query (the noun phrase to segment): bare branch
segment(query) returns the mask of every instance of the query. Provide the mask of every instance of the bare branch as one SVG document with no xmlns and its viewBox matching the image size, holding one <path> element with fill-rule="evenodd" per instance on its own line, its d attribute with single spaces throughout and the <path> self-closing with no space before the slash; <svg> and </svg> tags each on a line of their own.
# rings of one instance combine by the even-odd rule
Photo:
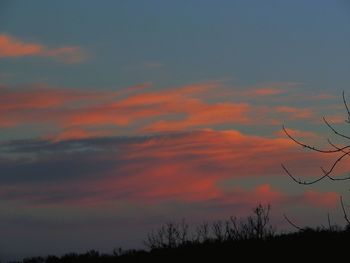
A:
<svg viewBox="0 0 350 263">
<path fill-rule="evenodd" d="M 350 176 L 341 178 L 337 178 L 333 177 L 328 174 L 328 176 L 327 176 L 330 180 L 335 181 L 342 181 L 349 180 L 350 178 Z M 321 170 L 322 170 L 324 174 L 326 174 L 329 172 L 325 171 L 321 166 Z"/>
<path fill-rule="evenodd" d="M 333 171 L 334 169 L 341 160 L 348 155 L 349 155 L 350 152 L 343 152 L 343 153 L 339 158 L 335 160 L 333 164 L 328 171 L 326 171 L 322 168 L 321 168 L 324 173 L 324 177 L 325 176 L 332 180 L 345 180 L 350 179 L 349 177 L 345 178 L 334 178 L 329 176 Z"/>
<path fill-rule="evenodd" d="M 282 128 L 285 134 L 293 141 L 297 144 L 303 147 L 311 150 L 314 151 L 322 153 L 333 153 L 340 152 L 340 150 L 324 150 L 316 148 L 316 147 L 305 144 L 299 141 L 292 136 L 288 132 L 284 126 L 283 124 Z"/>
<path fill-rule="evenodd" d="M 344 151 L 346 150 L 343 150 L 350 146 L 343 147 L 341 148 L 337 146 L 330 141 L 330 139 L 327 139 L 328 143 L 333 147 L 336 149 L 340 150 L 340 151 L 349 156 L 350 156 L 350 151 L 348 152 Z M 329 176 L 328 176 L 330 180 L 337 181 L 349 180 L 350 178 L 350 176 L 342 178 L 336 178 Z M 325 174 L 330 173 L 326 172 L 321 166 L 321 168 L 324 173 Z"/>
<path fill-rule="evenodd" d="M 312 181 L 302 181 L 298 179 L 295 178 L 283 164 L 281 164 L 282 167 L 289 177 L 291 177 L 293 181 L 294 181 L 299 184 L 305 185 L 309 185 L 314 184 L 322 180 L 327 177 L 328 178 L 331 180 L 335 181 L 339 180 L 349 180 L 350 178 L 350 176 L 345 178 L 335 178 L 330 176 L 334 169 L 341 160 L 346 156 L 350 154 L 350 152 L 344 152 L 339 158 L 335 160 L 333 164 L 328 171 L 324 170 L 321 166 L 322 172 L 323 170 L 324 175 Z"/>
<path fill-rule="evenodd" d="M 327 118 L 323 117 L 323 120 L 328 127 L 337 135 L 346 139 L 349 139 L 350 141 L 350 137 L 338 132 L 326 119 Z"/>
<path fill-rule="evenodd" d="M 286 215 L 287 214 L 283 214 L 284 217 L 287 222 L 292 226 L 300 231 L 303 231 L 304 229 L 300 227 L 291 221 Z"/>
<path fill-rule="evenodd" d="M 326 174 L 324 174 L 324 175 L 320 177 L 315 180 L 311 181 L 302 181 L 298 179 L 295 178 L 283 164 L 281 164 L 282 167 L 289 177 L 294 181 L 299 184 L 304 185 L 310 185 L 318 182 L 322 180 L 327 177 L 330 177 Z"/>
<path fill-rule="evenodd" d="M 331 141 L 328 137 L 327 141 L 331 146 L 338 150 L 339 153 L 340 151 L 345 153 L 345 150 L 349 148 L 350 148 L 350 145 L 345 145 L 347 146 L 340 147 L 331 142 Z"/>
<path fill-rule="evenodd" d="M 330 150 L 325 150 L 318 148 L 309 145 L 299 141 L 292 136 L 283 126 L 283 130 L 285 133 L 292 141 L 301 146 L 316 152 L 325 153 L 337 153 L 341 154 L 333 163 L 328 170 L 321 168 L 323 175 L 314 180 L 310 181 L 303 181 L 293 176 L 291 172 L 282 164 L 281 165 L 284 170 L 291 179 L 295 182 L 302 185 L 309 185 L 314 184 L 326 178 L 331 180 L 336 181 L 350 180 L 350 176 L 339 178 L 332 177 L 331 175 L 336 167 L 346 156 L 350 156 L 350 144 L 340 147 L 332 143 L 330 139 L 327 139 L 328 144 L 334 148 Z M 329 123 L 325 117 L 322 118 L 327 127 L 336 135 L 345 139 L 350 140 L 350 136 L 345 135 L 337 131 L 337 129 L 333 127 L 333 125 Z M 350 110 L 347 103 L 344 90 L 342 94 L 344 104 L 347 112 L 347 118 L 346 122 L 350 124 Z M 340 201 L 344 217 L 350 227 L 350 220 L 346 212 L 343 201 L 342 196 L 340 196 Z M 299 230 L 305 230 L 295 224 L 284 214 L 284 217 L 290 225 Z M 328 226 L 330 231 L 335 230 L 331 224 L 329 213 L 327 216 L 328 220 Z"/>
</svg>

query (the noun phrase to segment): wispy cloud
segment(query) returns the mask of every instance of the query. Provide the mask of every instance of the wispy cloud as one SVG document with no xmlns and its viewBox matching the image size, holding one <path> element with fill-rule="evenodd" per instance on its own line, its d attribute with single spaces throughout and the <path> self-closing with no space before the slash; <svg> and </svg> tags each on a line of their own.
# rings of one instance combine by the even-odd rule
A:
<svg viewBox="0 0 350 263">
<path fill-rule="evenodd" d="M 265 88 L 260 88 L 254 89 L 250 91 L 246 91 L 245 94 L 245 95 L 258 96 L 269 96 L 276 95 L 280 94 L 287 93 L 287 90 L 281 88 L 273 87 L 267 87 Z"/>
<path fill-rule="evenodd" d="M 2 112 L 0 119 L 0 126 L 14 126 L 29 123 L 48 123 L 55 124 L 64 129 L 94 127 L 109 125 L 126 126 L 132 125 L 139 120 L 146 121 L 140 129 L 149 131 L 180 130 L 204 126 L 208 127 L 212 124 L 219 123 L 234 122 L 239 123 L 248 121 L 246 116 L 249 105 L 242 103 L 209 103 L 202 99 L 203 94 L 211 93 L 219 85 L 215 83 L 202 83 L 157 91 L 147 88 L 151 84 L 146 83 L 140 86 L 127 88 L 116 92 L 112 91 L 101 92 L 97 91 L 84 91 L 32 86 L 21 88 L 16 88 L 4 86 L 1 89 L 3 96 L 0 98 L 3 102 L 0 108 Z M 169 121 L 169 128 L 158 126 L 161 121 Z M 170 122 L 174 116 L 177 121 Z"/>
<path fill-rule="evenodd" d="M 55 48 L 50 48 L 44 45 L 39 43 L 29 42 L 25 42 L 21 40 L 6 34 L 0 34 L 0 58 L 8 58 L 31 57 L 48 57 L 66 63 L 77 63 L 81 62 L 86 59 L 86 53 L 81 47 L 75 46 L 66 46 Z"/>
<path fill-rule="evenodd" d="M 235 91 L 232 87 L 227 87 L 220 82 L 204 82 L 187 85 L 160 89 L 155 87 L 150 82 L 117 90 L 88 90 L 51 87 L 42 84 L 21 86 L 14 86 L 4 85 L 0 86 L 0 126 L 15 129 L 23 125 L 35 125 L 50 126 L 50 134 L 41 134 L 41 138 L 49 138 L 53 140 L 73 138 L 77 139 L 80 134 L 83 138 L 107 135 L 117 135 L 113 133 L 118 130 L 118 135 L 127 134 L 154 134 L 166 132 L 178 132 L 196 130 L 236 127 L 246 127 L 263 126 L 276 127 L 275 131 L 280 130 L 280 125 L 284 122 L 302 121 L 319 122 L 321 118 L 317 116 L 318 109 L 310 104 L 302 107 L 290 106 L 284 101 L 279 102 L 279 97 L 281 93 L 289 92 L 284 89 L 279 89 L 275 86 L 248 90 Z M 262 97 L 266 100 L 270 98 L 274 100 L 273 105 L 261 104 Z"/>
<path fill-rule="evenodd" d="M 288 106 L 279 106 L 275 108 L 277 112 L 285 114 L 290 118 L 295 119 L 311 119 L 314 115 L 313 110 L 310 108 L 300 108 Z"/>
<path fill-rule="evenodd" d="M 310 131 L 306 131 L 295 129 L 285 128 L 288 133 L 289 134 L 295 138 L 306 140 L 304 139 L 311 140 L 315 142 L 320 140 L 320 138 L 319 134 Z M 286 135 L 282 128 L 281 130 L 277 131 L 276 134 L 278 136 L 283 137 L 287 136 Z"/>
<path fill-rule="evenodd" d="M 279 166 L 279 162 L 285 162 L 292 166 L 298 166 L 298 174 L 308 177 L 317 169 L 317 165 L 326 161 L 324 155 L 308 155 L 308 153 L 297 151 L 289 139 L 246 135 L 236 131 L 213 131 L 191 132 L 144 137 L 111 137 L 54 142 L 45 140 L 32 140 L 4 143 L 0 145 L 0 164 L 2 171 L 0 178 L 0 195 L 2 201 L 17 201 L 27 205 L 78 205 L 87 206 L 120 202 L 143 204 L 158 204 L 168 201 L 178 201 L 186 203 L 210 202 L 225 203 L 250 203 L 260 201 L 275 203 L 282 203 L 297 197 L 263 184 L 251 190 L 245 190 L 238 185 L 231 188 L 222 187 L 227 180 L 257 177 L 261 178 L 282 177 L 289 181 Z M 313 205 L 317 204 L 333 205 L 334 194 L 321 194 L 311 192 L 298 197 Z"/>
</svg>

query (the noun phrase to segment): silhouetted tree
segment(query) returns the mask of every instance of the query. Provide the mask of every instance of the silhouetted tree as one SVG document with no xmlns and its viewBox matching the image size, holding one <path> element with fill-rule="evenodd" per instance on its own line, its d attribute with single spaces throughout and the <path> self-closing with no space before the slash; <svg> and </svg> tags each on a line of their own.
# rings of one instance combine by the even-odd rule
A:
<svg viewBox="0 0 350 263">
<path fill-rule="evenodd" d="M 246 220 L 240 221 L 236 218 L 231 217 L 229 221 L 226 222 L 226 227 L 227 239 L 236 241 L 253 239 L 260 240 L 264 240 L 274 236 L 275 232 L 275 228 L 270 224 L 270 220 L 269 216 L 271 207 L 268 205 L 264 206 L 260 204 L 253 210 L 253 215 L 247 217 Z"/>
<path fill-rule="evenodd" d="M 227 241 L 226 240 L 226 235 L 224 223 L 220 220 L 215 222 L 212 224 L 212 229 L 214 237 L 215 240 L 219 242 Z"/>
<path fill-rule="evenodd" d="M 275 229 L 270 224 L 269 217 L 270 209 L 270 205 L 264 206 L 260 204 L 253 210 L 253 214 L 244 219 L 239 220 L 235 217 L 231 217 L 229 220 L 223 221 L 219 220 L 212 223 L 213 224 L 205 223 L 199 224 L 195 229 L 192 240 L 189 240 L 189 226 L 184 220 L 180 223 L 168 223 L 160 227 L 159 229 L 148 234 L 146 239 L 144 242 L 147 247 L 151 249 L 174 248 L 180 247 L 189 244 L 217 243 L 250 240 L 265 240 L 275 235 Z"/>
<path fill-rule="evenodd" d="M 260 204 L 255 208 L 253 216 L 249 216 L 247 219 L 247 226 L 246 228 L 249 234 L 249 238 L 262 240 L 273 236 L 275 232 L 275 230 L 273 226 L 269 224 L 269 220 L 270 220 L 269 216 L 270 210 L 270 205 L 265 206 L 265 207 Z"/>
<path fill-rule="evenodd" d="M 188 241 L 189 233 L 188 234 L 189 226 L 183 219 L 181 223 L 176 223 L 170 222 L 160 227 L 157 231 L 153 231 L 147 235 L 147 237 L 144 243 L 147 247 L 151 249 L 160 248 L 174 248 L 186 243 Z"/>
<path fill-rule="evenodd" d="M 322 149 L 316 146 L 311 145 L 304 143 L 300 141 L 290 134 L 283 125 L 283 131 L 292 141 L 301 146 L 312 151 L 321 153 L 333 156 L 336 156 L 331 166 L 327 169 L 321 167 L 322 174 L 314 180 L 307 181 L 298 179 L 287 169 L 285 165 L 281 164 L 282 168 L 291 179 L 295 182 L 302 185 L 311 185 L 323 180 L 328 179 L 332 181 L 341 181 L 350 180 L 350 176 L 344 177 L 337 177 L 333 176 L 334 171 L 338 164 L 346 157 L 350 156 L 350 145 L 348 141 L 344 145 L 346 146 L 339 146 L 334 143 L 328 137 L 327 141 L 331 149 Z M 350 140 L 350 136 L 346 135 L 338 130 L 323 116 L 323 121 L 335 136 L 344 140 Z M 344 106 L 347 114 L 345 122 L 350 124 L 350 112 L 344 91 L 343 90 L 342 97 Z M 344 205 L 342 197 L 340 195 L 340 202 L 345 219 L 349 226 L 350 221 L 347 215 Z M 288 222 L 292 224 L 295 227 L 301 229 L 301 228 L 292 223 L 288 218 L 286 218 Z"/>
<path fill-rule="evenodd" d="M 197 226 L 195 232 L 195 241 L 199 243 L 203 243 L 209 241 L 210 237 L 210 228 L 208 223 L 206 222 Z"/>
</svg>

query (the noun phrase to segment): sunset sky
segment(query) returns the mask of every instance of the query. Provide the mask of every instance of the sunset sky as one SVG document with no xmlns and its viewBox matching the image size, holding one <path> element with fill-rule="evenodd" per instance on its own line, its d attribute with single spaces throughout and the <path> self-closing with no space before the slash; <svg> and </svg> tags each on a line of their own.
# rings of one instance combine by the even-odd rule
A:
<svg viewBox="0 0 350 263">
<path fill-rule="evenodd" d="M 246 216 L 259 202 L 272 205 L 272 219 L 279 229 L 291 229 L 282 217 L 284 212 L 299 225 L 314 225 L 327 224 L 327 212 L 334 223 L 344 224 L 339 204 L 339 194 L 350 200 L 348 183 L 325 180 L 315 185 L 303 186 L 294 183 L 281 168 L 281 162 L 297 177 L 307 181 L 322 175 L 321 167 L 327 169 L 338 156 L 313 153 L 296 145 L 282 131 L 283 123 L 293 136 L 308 144 L 328 148 L 327 137 L 342 146 L 346 141 L 338 140 L 322 121 L 323 115 L 338 129 L 348 135 L 349 126 L 342 99 L 343 89 L 350 101 L 350 4 L 344 0 L 300 0 L 154 1 L 12 1 L 0 0 L 0 259 L 44 254 L 56 254 L 94 249 L 110 253 L 115 247 L 141 248 L 145 234 L 165 222 L 186 219 L 190 224 L 226 218 L 231 215 Z M 350 165 L 346 159 L 335 170 L 335 176 L 346 176 Z"/>
</svg>

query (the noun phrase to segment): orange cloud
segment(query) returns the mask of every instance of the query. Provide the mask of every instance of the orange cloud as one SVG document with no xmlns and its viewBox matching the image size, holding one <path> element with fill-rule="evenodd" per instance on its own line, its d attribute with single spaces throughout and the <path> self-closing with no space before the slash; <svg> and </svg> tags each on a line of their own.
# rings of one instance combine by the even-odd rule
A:
<svg viewBox="0 0 350 263">
<path fill-rule="evenodd" d="M 328 100 L 336 98 L 336 96 L 332 94 L 324 93 L 320 93 L 322 94 L 319 94 L 311 96 L 310 95 L 310 99 L 319 100 Z"/>
<path fill-rule="evenodd" d="M 88 107 L 92 107 L 97 100 L 100 103 L 110 99 L 114 94 L 110 92 L 98 92 L 52 88 L 39 84 L 34 86 L 30 86 L 25 88 L 15 87 L 8 87 L 0 86 L 0 127 L 15 127 L 23 124 L 52 123 L 61 126 L 67 114 L 74 111 L 75 108 Z"/>
<path fill-rule="evenodd" d="M 233 200 L 250 202 L 283 202 L 286 198 L 285 194 L 272 189 L 270 185 L 265 184 L 261 185 L 248 194 L 236 187 L 228 191 L 220 186 L 227 180 L 234 178 L 274 176 L 284 176 L 287 182 L 289 179 L 280 167 L 279 163 L 284 162 L 305 168 L 298 172 L 306 177 L 310 176 L 311 172 L 318 169 L 317 163 L 324 161 L 322 155 L 315 156 L 294 150 L 295 146 L 288 139 L 272 138 L 245 135 L 236 131 L 219 132 L 215 131 L 203 131 L 174 135 L 156 137 L 136 142 L 124 147 L 122 161 L 125 165 L 119 166 L 115 173 L 111 172 L 106 180 L 95 182 L 90 186 L 95 191 L 105 191 L 111 194 L 110 198 L 121 198 L 125 195 L 132 200 L 148 202 L 160 202 L 164 200 L 180 200 L 188 202 L 201 202 L 224 199 L 231 202 Z M 303 165 L 306 161 L 308 165 Z"/>
<path fill-rule="evenodd" d="M 208 127 L 212 125 L 226 123 L 238 123 L 242 124 L 249 123 L 248 113 L 250 109 L 249 105 L 245 103 L 233 104 L 235 103 L 227 103 L 207 104 L 197 101 L 188 102 L 188 103 L 183 105 L 182 110 L 186 117 L 180 120 L 161 120 L 154 123 L 144 128 L 144 131 L 149 132 L 179 131 L 190 128 L 201 127 L 201 126 Z"/>
<path fill-rule="evenodd" d="M 167 103 L 173 108 L 175 107 L 180 108 L 181 105 L 176 104 L 187 100 L 188 99 L 190 100 L 194 98 L 200 99 L 205 94 L 213 92 L 214 89 L 221 86 L 217 83 L 207 82 L 209 83 L 203 83 L 190 85 L 180 86 L 180 87 L 164 89 L 155 91 L 141 92 L 137 94 L 132 95 L 121 101 L 116 102 L 113 106 L 132 107 L 146 106 L 159 105 L 163 105 Z"/>
<path fill-rule="evenodd" d="M 63 47 L 54 49 L 47 49 L 41 53 L 41 56 L 47 57 L 51 57 L 63 62 L 71 64 L 74 63 L 79 63 L 85 60 L 86 58 L 86 54 L 80 47 L 72 46 L 65 46 L 67 47 Z"/>
<path fill-rule="evenodd" d="M 36 141 L 22 145 L 15 145 L 12 152 L 10 143 L 5 149 L 10 149 L 10 160 L 8 164 L 2 159 L 4 175 L 0 192 L 1 200 L 25 200 L 29 203 L 88 206 L 120 202 L 155 205 L 170 201 L 174 201 L 190 204 L 198 204 L 218 206 L 246 205 L 253 206 L 260 202 L 274 205 L 298 203 L 315 206 L 331 206 L 337 201 L 336 194 L 311 191 L 300 194 L 289 194 L 264 182 L 251 188 L 243 187 L 239 182 L 245 179 L 268 181 L 275 177 L 284 178 L 286 183 L 294 184 L 285 174 L 280 166 L 281 162 L 287 163 L 300 175 L 307 179 L 318 173 L 318 166 L 328 158 L 323 155 L 315 155 L 296 150 L 295 145 L 288 139 L 247 135 L 234 130 L 228 131 L 202 131 L 144 137 L 113 137 L 60 142 L 61 140 L 97 137 L 105 135 L 77 129 L 68 131 L 57 138 L 50 138 L 50 144 Z M 11 156 L 14 152 L 18 156 L 15 162 Z M 33 153 L 34 157 L 31 162 L 26 161 Z M 349 165 L 345 163 L 347 170 Z"/>
<path fill-rule="evenodd" d="M 43 52 L 43 46 L 36 44 L 24 43 L 9 36 L 2 34 L 0 36 L 0 57 L 17 57 L 26 56 L 37 55 Z"/>
<path fill-rule="evenodd" d="M 317 134 L 313 132 L 308 131 L 304 131 L 296 129 L 286 128 L 286 130 L 292 137 L 300 139 L 310 139 L 314 141 L 321 139 L 319 138 L 321 137 Z M 280 130 L 277 132 L 276 133 L 277 136 L 282 137 L 286 137 L 286 135 L 282 128 L 281 130 Z"/>
<path fill-rule="evenodd" d="M 290 118 L 295 119 L 309 119 L 313 117 L 314 115 L 313 111 L 311 109 L 307 108 L 298 108 L 286 106 L 280 106 L 275 108 L 275 110 L 280 113 L 284 113 L 288 115 Z"/>
<path fill-rule="evenodd" d="M 12 88 L 4 87 L 0 87 L 0 110 L 19 110 L 24 109 L 28 110 L 33 109 L 45 109 L 59 106 L 81 98 L 82 97 L 87 97 L 88 93 L 83 94 L 83 92 L 61 89 L 53 89 L 48 87 L 44 85 L 39 84 L 33 87 L 28 87 L 24 89 L 14 87 Z"/>
<path fill-rule="evenodd" d="M 0 100 L 4 101 L 0 108 L 5 113 L 0 119 L 3 125 L 12 119 L 13 125 L 27 123 L 50 122 L 66 129 L 78 126 L 102 126 L 109 125 L 128 126 L 134 124 L 137 120 L 147 121 L 141 130 L 156 132 L 172 130 L 183 130 L 224 123 L 248 123 L 249 119 L 247 115 L 250 108 L 247 103 L 208 103 L 201 98 L 202 94 L 210 93 L 218 85 L 211 83 L 204 83 L 157 91 L 139 89 L 135 90 L 128 88 L 119 92 L 89 92 L 44 88 L 15 89 L 1 88 L 3 95 Z M 82 99 L 86 103 L 81 103 Z"/>
<path fill-rule="evenodd" d="M 281 94 L 287 92 L 283 89 L 270 87 L 265 87 L 267 88 L 261 88 L 255 89 L 251 91 L 246 92 L 247 95 L 254 96 L 265 96 L 276 95 Z"/>
<path fill-rule="evenodd" d="M 76 63 L 80 62 L 84 60 L 86 56 L 83 51 L 80 47 L 72 46 L 67 46 L 51 49 L 41 44 L 37 43 L 27 43 L 5 34 L 0 34 L 0 58 L 17 57 L 35 56 L 46 57 L 51 57 L 66 63 Z"/>
<path fill-rule="evenodd" d="M 49 88 L 42 85 L 38 87 L 0 87 L 0 127 L 14 127 L 26 124 L 36 124 L 49 125 L 57 130 L 56 138 L 66 138 L 66 136 L 59 136 L 60 130 L 93 130 L 102 135 L 106 126 L 117 126 L 120 130 L 118 134 L 124 133 L 131 134 L 173 132 L 208 129 L 212 129 L 220 127 L 230 128 L 234 125 L 244 126 L 248 125 L 252 127 L 257 126 L 272 127 L 288 120 L 299 119 L 307 119 L 313 117 L 315 111 L 310 108 L 296 108 L 285 106 L 273 107 L 244 102 L 244 97 L 238 103 L 236 97 L 224 96 L 218 102 L 217 94 L 225 93 L 225 88 L 218 82 L 208 82 L 165 89 L 155 89 L 148 83 L 115 91 L 90 91 L 55 88 Z M 262 88 L 253 90 L 251 94 L 274 94 L 279 92 L 277 88 Z M 47 138 L 45 134 L 40 137 Z"/>
<path fill-rule="evenodd" d="M 280 191 L 272 188 L 270 184 L 265 183 L 257 186 L 250 189 L 244 189 L 240 186 L 236 186 L 231 190 L 226 192 L 219 198 L 213 201 L 218 205 L 223 205 L 230 206 L 237 204 L 252 207 L 256 206 L 258 203 L 278 205 L 287 203 L 292 197 L 287 195 L 287 194 Z"/>
<path fill-rule="evenodd" d="M 347 119 L 347 116 L 343 114 L 332 114 L 334 115 L 330 115 L 326 116 L 326 118 L 329 123 L 336 124 L 342 124 L 346 123 Z"/>
<path fill-rule="evenodd" d="M 278 205 L 284 205 L 284 206 L 297 203 L 308 206 L 311 206 L 331 208 L 339 205 L 339 194 L 332 192 L 322 192 L 314 190 L 308 190 L 303 193 L 299 194 L 289 194 L 284 192 L 280 190 L 275 189 L 268 183 L 259 185 L 252 189 L 243 189 L 239 188 L 235 189 L 231 193 L 226 196 L 223 196 L 222 202 L 229 204 L 229 203 L 248 204 L 252 206 L 256 205 L 258 203 Z"/>
</svg>

